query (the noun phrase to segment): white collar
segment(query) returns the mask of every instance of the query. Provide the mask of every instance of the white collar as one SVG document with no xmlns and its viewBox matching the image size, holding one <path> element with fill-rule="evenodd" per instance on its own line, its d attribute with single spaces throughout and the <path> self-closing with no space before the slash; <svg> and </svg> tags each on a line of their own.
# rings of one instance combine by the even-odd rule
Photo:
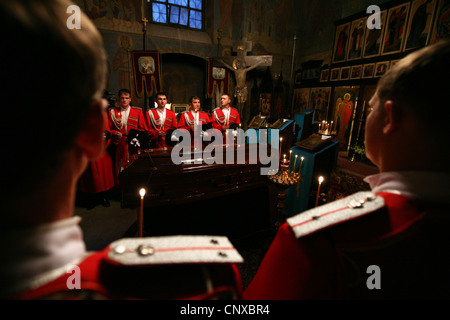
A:
<svg viewBox="0 0 450 320">
<path fill-rule="evenodd" d="M 70 218 L 46 224 L 31 228 L 9 231 L 0 235 L 0 275 L 0 283 L 4 284 L 0 290 L 6 294 L 11 294 L 32 288 L 52 280 L 66 272 L 66 266 L 70 264 L 74 264 L 86 255 L 86 248 L 83 239 L 82 231 L 79 225 L 81 218 L 76 216 Z"/>
<path fill-rule="evenodd" d="M 405 171 L 400 172 L 385 172 L 369 176 L 364 179 L 370 186 L 373 192 L 381 192 L 385 191 L 390 192 L 396 192 L 415 199 L 442 203 L 450 203 L 450 173 L 437 172 L 413 171 L 409 172 Z"/>
</svg>

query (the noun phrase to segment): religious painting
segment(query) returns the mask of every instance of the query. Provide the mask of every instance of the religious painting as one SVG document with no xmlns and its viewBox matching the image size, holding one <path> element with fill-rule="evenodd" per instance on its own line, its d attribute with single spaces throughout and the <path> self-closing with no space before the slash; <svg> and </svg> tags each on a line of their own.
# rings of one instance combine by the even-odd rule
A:
<svg viewBox="0 0 450 320">
<path fill-rule="evenodd" d="M 374 75 L 375 67 L 375 63 L 372 63 L 368 64 L 364 64 L 363 67 L 363 72 L 362 77 L 363 79 L 372 78 Z"/>
<path fill-rule="evenodd" d="M 336 31 L 334 44 L 333 57 L 333 63 L 336 63 L 345 61 L 347 57 L 346 58 L 347 49 L 349 41 L 350 27 L 350 21 L 349 23 L 343 24 L 336 27 Z"/>
<path fill-rule="evenodd" d="M 262 125 L 265 119 L 265 118 L 262 117 L 258 115 L 254 117 L 253 117 L 248 127 L 251 129 L 259 129 Z"/>
<path fill-rule="evenodd" d="M 143 56 L 138 59 L 139 71 L 143 74 L 153 74 L 155 71 L 155 62 L 152 56 Z"/>
<path fill-rule="evenodd" d="M 384 35 L 382 48 L 381 55 L 391 54 L 401 52 L 403 48 L 403 43 L 405 38 L 406 28 L 407 21 L 409 12 L 410 4 L 409 2 L 400 5 L 389 9 L 386 24 L 386 29 Z"/>
<path fill-rule="evenodd" d="M 340 73 L 340 80 L 348 80 L 350 76 L 350 66 L 345 66 L 347 67 L 342 67 Z"/>
<path fill-rule="evenodd" d="M 376 91 L 377 86 L 378 85 L 374 84 L 372 85 L 368 85 L 364 86 L 359 102 L 360 106 L 362 103 L 362 112 L 360 112 L 360 114 L 362 113 L 363 114 L 363 118 L 366 119 L 370 112 L 369 102 L 372 98 Z"/>
<path fill-rule="evenodd" d="M 173 111 L 177 114 L 181 113 L 185 111 L 188 111 L 189 109 L 189 105 L 187 104 L 173 104 L 172 107 L 172 111 Z"/>
<path fill-rule="evenodd" d="M 362 65 L 355 65 L 351 67 L 350 78 L 351 79 L 360 79 L 362 75 Z"/>
<path fill-rule="evenodd" d="M 138 97 L 143 97 L 145 89 L 147 97 L 154 95 L 153 94 L 155 90 L 157 92 L 161 90 L 161 84 L 162 80 L 160 74 L 160 63 L 159 52 L 154 50 L 150 51 L 132 51 L 132 61 L 134 69 L 135 79 L 135 84 L 136 92 Z"/>
<path fill-rule="evenodd" d="M 263 93 L 265 94 L 260 94 L 260 112 L 265 115 L 270 115 L 271 107 L 271 94 L 269 93 Z"/>
<path fill-rule="evenodd" d="M 213 59 L 209 57 L 208 62 L 208 83 L 207 88 L 208 86 L 207 97 L 209 98 L 213 98 L 215 101 L 214 97 L 217 93 L 218 96 L 221 92 L 225 92 L 228 90 L 229 82 L 229 74 L 225 68 L 219 67 L 213 67 Z"/>
<path fill-rule="evenodd" d="M 366 30 L 364 45 L 363 54 L 363 58 L 367 58 L 376 56 L 380 55 L 382 41 L 385 28 L 386 17 L 387 15 L 387 9 L 380 12 L 375 15 L 379 15 L 380 23 L 380 29 L 375 28 Z"/>
<path fill-rule="evenodd" d="M 354 141 L 350 142 L 354 146 L 364 146 L 365 127 L 365 123 L 368 116 L 371 110 L 369 103 L 376 91 L 377 85 L 367 85 L 362 88 L 363 90 L 359 100 L 358 99 L 358 104 L 355 117 L 356 116 L 358 120 L 356 122 L 355 134 L 353 136 Z"/>
<path fill-rule="evenodd" d="M 334 124 L 331 130 L 336 132 L 335 140 L 339 141 L 339 151 L 348 151 L 350 144 L 350 140 L 352 135 L 354 115 L 357 99 L 359 92 L 359 86 L 340 86 L 342 87 L 335 87 L 333 101 L 332 99 L 333 113 L 332 120 Z"/>
<path fill-rule="evenodd" d="M 318 122 L 326 121 L 328 117 L 329 104 L 330 100 L 331 92 L 331 87 L 318 87 L 314 88 L 311 88 L 310 94 L 309 105 L 309 109 L 315 109 L 315 121 L 320 121 Z"/>
<path fill-rule="evenodd" d="M 294 113 L 300 113 L 304 110 L 308 109 L 308 105 L 310 92 L 310 88 L 296 88 L 298 89 L 294 89 Z"/>
<path fill-rule="evenodd" d="M 331 70 L 331 75 L 330 79 L 331 81 L 335 81 L 339 80 L 340 76 L 340 68 L 334 68 L 332 69 Z"/>
<path fill-rule="evenodd" d="M 221 80 L 225 79 L 226 74 L 226 70 L 225 68 L 213 67 L 212 70 L 212 74 L 213 78 L 217 80 Z"/>
<path fill-rule="evenodd" d="M 406 33 L 404 51 L 411 49 L 423 47 L 429 43 L 429 39 L 431 35 L 431 31 L 437 0 L 414 0 L 411 4 L 411 11 L 408 25 Z"/>
<path fill-rule="evenodd" d="M 363 49 L 364 39 L 366 29 L 366 22 L 367 18 L 366 17 L 359 19 L 352 22 L 350 32 L 350 37 L 348 49 L 347 59 L 348 61 L 358 59 L 362 57 L 362 53 Z"/>
<path fill-rule="evenodd" d="M 387 71 L 389 67 L 389 61 L 384 61 L 382 62 L 377 62 L 375 66 L 375 72 L 374 77 L 382 77 Z"/>
<path fill-rule="evenodd" d="M 431 45 L 442 39 L 449 38 L 450 36 L 450 0 L 439 0 L 438 8 L 437 8 L 434 26 L 433 25 L 433 30 L 430 42 Z"/>
<path fill-rule="evenodd" d="M 93 22 L 97 28 L 110 31 L 135 33 L 139 34 L 142 30 L 142 18 L 144 18 L 145 13 L 145 9 L 142 2 L 139 0 L 126 0 L 104 1 L 98 1 L 74 0 L 74 2 L 80 6 Z"/>
<path fill-rule="evenodd" d="M 321 71 L 320 82 L 327 82 L 329 80 L 330 70 L 331 69 L 325 69 Z"/>
<path fill-rule="evenodd" d="M 319 79 L 321 72 L 320 66 L 316 68 L 312 68 L 304 69 L 302 73 L 302 79 L 305 80 L 315 80 Z"/>
</svg>

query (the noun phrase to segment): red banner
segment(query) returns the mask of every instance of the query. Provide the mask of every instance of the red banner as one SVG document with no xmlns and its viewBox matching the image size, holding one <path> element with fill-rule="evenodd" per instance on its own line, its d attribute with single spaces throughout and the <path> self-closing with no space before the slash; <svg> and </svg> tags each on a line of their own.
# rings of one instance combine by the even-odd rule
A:
<svg viewBox="0 0 450 320">
<path fill-rule="evenodd" d="M 228 82 L 229 76 L 228 72 L 225 68 L 219 67 L 213 67 L 212 59 L 210 58 L 208 61 L 208 98 L 211 98 L 214 94 L 214 87 L 216 87 L 217 85 L 218 91 L 224 93 L 228 93 Z"/>
<path fill-rule="evenodd" d="M 135 81 L 136 93 L 139 97 L 142 97 L 145 89 L 148 97 L 153 95 L 153 91 L 155 88 L 156 92 L 155 93 L 161 90 L 160 62 L 159 55 L 159 51 L 132 51 L 133 61 L 133 65 L 135 77 Z"/>
</svg>

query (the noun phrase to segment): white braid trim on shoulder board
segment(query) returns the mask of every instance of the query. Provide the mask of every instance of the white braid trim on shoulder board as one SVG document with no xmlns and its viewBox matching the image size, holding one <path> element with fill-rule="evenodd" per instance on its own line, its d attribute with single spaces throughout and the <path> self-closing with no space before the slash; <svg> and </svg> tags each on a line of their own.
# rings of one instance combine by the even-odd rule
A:
<svg viewBox="0 0 450 320">
<path fill-rule="evenodd" d="M 159 237 L 131 238 L 120 239 L 110 244 L 108 254 L 108 258 L 124 265 L 147 265 L 170 264 L 199 263 L 241 263 L 244 261 L 242 257 L 225 236 L 163 236 Z"/>
<path fill-rule="evenodd" d="M 297 239 L 333 225 L 357 218 L 375 211 L 385 206 L 384 200 L 381 196 L 377 196 L 372 192 L 359 192 L 344 198 L 301 213 L 286 220 L 291 227 Z"/>
</svg>

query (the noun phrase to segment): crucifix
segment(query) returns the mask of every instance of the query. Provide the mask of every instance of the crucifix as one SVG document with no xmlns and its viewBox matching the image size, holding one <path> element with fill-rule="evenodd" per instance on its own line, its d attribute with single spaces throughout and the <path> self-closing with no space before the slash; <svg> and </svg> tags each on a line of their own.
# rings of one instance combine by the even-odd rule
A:
<svg viewBox="0 0 450 320">
<path fill-rule="evenodd" d="M 247 56 L 247 53 L 252 50 L 252 42 L 244 39 L 235 43 L 233 47 L 234 52 L 238 52 L 236 56 L 229 56 L 217 58 L 215 59 L 219 64 L 224 66 L 234 72 L 236 82 L 236 86 L 234 92 L 234 97 L 236 97 L 238 102 L 238 107 L 241 118 L 243 115 L 243 109 L 248 96 L 248 89 L 246 85 L 246 76 L 249 71 L 257 67 L 268 66 L 272 65 L 272 55 L 252 56 Z"/>
</svg>

